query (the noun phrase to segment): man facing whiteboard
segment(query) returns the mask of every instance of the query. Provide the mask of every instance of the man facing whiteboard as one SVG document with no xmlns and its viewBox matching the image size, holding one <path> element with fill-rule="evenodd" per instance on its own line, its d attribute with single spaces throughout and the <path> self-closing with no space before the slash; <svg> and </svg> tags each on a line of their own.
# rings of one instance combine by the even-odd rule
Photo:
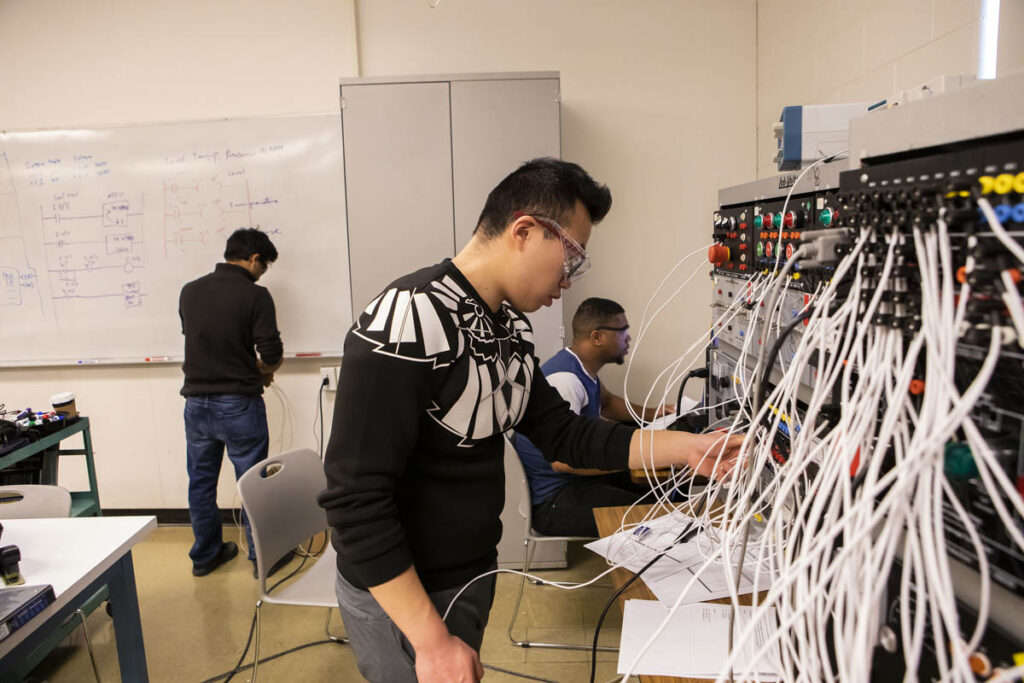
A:
<svg viewBox="0 0 1024 683">
<path fill-rule="evenodd" d="M 216 501 L 216 488 L 225 447 L 235 470 L 236 479 L 268 456 L 269 436 L 262 390 L 273 381 L 273 373 L 282 363 L 283 346 L 277 325 L 274 303 L 269 291 L 255 283 L 278 257 L 277 250 L 267 235 L 256 228 L 238 229 L 227 240 L 223 263 L 216 264 L 214 271 L 183 286 L 179 300 L 179 313 L 185 338 L 184 383 L 180 393 L 186 398 L 184 414 L 189 482 L 189 512 L 195 540 L 190 552 L 194 576 L 205 576 L 236 556 L 239 550 L 234 542 L 223 542 L 220 513 Z M 254 548 L 248 519 L 242 511 L 251 561 L 255 564 Z"/>
</svg>

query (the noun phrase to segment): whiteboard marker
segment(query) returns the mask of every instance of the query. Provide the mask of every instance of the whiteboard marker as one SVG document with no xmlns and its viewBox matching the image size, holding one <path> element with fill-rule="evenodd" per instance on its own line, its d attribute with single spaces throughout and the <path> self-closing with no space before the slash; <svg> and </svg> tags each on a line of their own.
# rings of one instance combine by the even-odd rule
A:
<svg viewBox="0 0 1024 683">
<path fill-rule="evenodd" d="M 319 357 L 323 354 L 319 352 L 299 352 L 301 353 L 296 353 L 296 357 Z"/>
<path fill-rule="evenodd" d="M 167 361 L 169 357 L 165 356 L 150 356 L 145 358 L 145 362 Z"/>
<path fill-rule="evenodd" d="M 98 360 L 94 359 L 85 359 L 83 360 L 79 360 L 78 359 L 77 364 L 81 365 L 90 364 L 98 364 L 99 362 Z"/>
</svg>

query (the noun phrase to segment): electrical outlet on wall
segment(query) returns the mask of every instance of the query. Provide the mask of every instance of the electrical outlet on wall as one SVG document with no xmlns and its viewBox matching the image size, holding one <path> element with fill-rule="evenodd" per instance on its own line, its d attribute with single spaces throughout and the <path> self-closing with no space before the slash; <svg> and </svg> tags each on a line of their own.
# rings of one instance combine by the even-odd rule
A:
<svg viewBox="0 0 1024 683">
<path fill-rule="evenodd" d="M 321 384 L 325 379 L 327 382 L 326 390 L 330 391 L 336 391 L 338 379 L 338 367 L 321 367 L 320 370 Z"/>
</svg>

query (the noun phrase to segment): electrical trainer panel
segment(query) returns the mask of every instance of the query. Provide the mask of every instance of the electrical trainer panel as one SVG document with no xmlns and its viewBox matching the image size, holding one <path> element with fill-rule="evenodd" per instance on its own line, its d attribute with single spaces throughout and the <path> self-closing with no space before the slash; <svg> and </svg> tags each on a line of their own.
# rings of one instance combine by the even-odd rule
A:
<svg viewBox="0 0 1024 683">
<path fill-rule="evenodd" d="M 912 228 L 934 225 L 941 216 L 948 228 L 952 260 L 934 274 L 971 284 L 955 346 L 956 391 L 964 395 L 981 369 L 991 342 L 1001 344 L 997 367 L 968 412 L 1019 498 L 1024 500 L 1024 340 L 1009 331 L 1019 329 L 1004 301 L 1005 273 L 1019 290 L 1021 261 L 993 231 L 981 205 L 987 203 L 1003 228 L 1019 244 L 1024 243 L 1024 131 L 1014 134 L 863 160 L 861 168 L 841 172 L 824 165 L 793 188 L 794 174 L 723 189 L 712 222 L 712 332 L 707 354 L 706 400 L 711 421 L 728 421 L 748 399 L 760 347 L 774 348 L 782 330 L 789 327 L 767 379 L 775 383 L 793 359 L 814 298 L 832 279 L 836 261 L 849 251 L 859 235 L 871 234 L 862 249 L 860 311 L 881 289 L 879 305 L 858 324 L 899 331 L 906 345 L 920 328 L 929 283 L 922 281 Z M 950 500 L 943 499 L 941 526 L 948 555 L 976 570 L 980 563 L 970 534 L 981 537 L 991 579 L 1012 595 L 1024 597 L 1024 556 L 996 508 L 1009 509 L 1017 529 L 1024 534 L 1024 519 L 1014 511 L 1009 492 L 984 485 L 968 440 L 960 431 L 944 445 L 944 470 L 949 489 L 974 527 L 968 530 Z M 979 681 L 1014 665 L 1024 646 L 1021 635 L 992 626 L 971 656 L 970 667 Z M 765 285 L 809 238 L 827 235 L 835 231 L 835 259 L 796 259 L 780 291 L 774 319 L 765 321 Z M 898 641 L 879 647 L 871 680 L 901 680 L 903 655 Z M 898 593 L 899 575 L 896 569 L 888 600 L 879 610 L 880 625 L 898 634 L 903 627 Z M 802 397 L 813 393 L 822 357 L 813 357 L 799 380 Z M 917 674 L 924 680 L 937 674 L 934 641 L 926 645 Z M 957 598 L 964 633 L 969 633 L 978 614 Z M 783 414 L 778 430 L 818 428 Z M 780 443 L 771 450 L 780 467 L 786 466 L 786 450 Z M 909 385 L 918 402 L 928 388 L 917 378 Z M 1003 340 L 991 340 L 994 328 L 1002 331 Z M 887 254 L 891 255 L 885 277 L 881 271 Z M 917 361 L 923 378 L 926 357 Z"/>
</svg>

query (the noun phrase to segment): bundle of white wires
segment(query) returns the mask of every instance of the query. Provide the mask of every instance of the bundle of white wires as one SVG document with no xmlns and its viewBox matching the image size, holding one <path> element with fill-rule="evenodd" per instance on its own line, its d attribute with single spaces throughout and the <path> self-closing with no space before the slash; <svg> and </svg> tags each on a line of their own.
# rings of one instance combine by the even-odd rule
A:
<svg viewBox="0 0 1024 683">
<path fill-rule="evenodd" d="M 973 455 L 980 478 L 1013 542 L 1024 550 L 1024 540 L 1012 514 L 1024 515 L 1024 504 L 969 413 L 992 376 L 1004 344 L 1024 337 L 1024 311 L 1012 271 L 1001 274 L 1001 290 L 1013 327 L 994 321 L 974 327 L 986 338 L 987 349 L 977 374 L 961 392 L 954 380 L 957 347 L 971 297 L 970 283 L 957 284 L 948 229 L 941 211 L 935 225 L 861 229 L 829 282 L 815 293 L 792 359 L 775 365 L 782 375 L 759 406 L 749 401 L 766 366 L 775 363 L 762 352 L 752 376 L 745 376 L 752 338 L 776 336 L 783 323 L 781 295 L 800 251 L 776 272 L 752 277 L 746 300 L 739 297 L 720 311 L 710 329 L 742 315 L 749 331 L 760 325 L 765 334 L 748 333 L 737 367 L 739 409 L 723 427 L 729 432 L 745 433 L 744 455 L 748 466 L 730 486 L 710 483 L 706 497 L 718 496 L 725 504 L 691 512 L 712 544 L 706 547 L 706 567 L 723 562 L 732 581 L 732 603 L 738 607 L 738 571 L 756 578 L 771 575 L 771 589 L 756 603 L 753 618 L 736 628 L 730 659 L 723 664 L 719 679 L 751 680 L 756 672 L 735 669 L 737 657 L 751 643 L 758 626 L 770 618 L 771 639 L 759 644 L 754 661 L 777 645 L 783 681 L 868 681 L 881 621 L 879 609 L 896 560 L 900 558 L 900 639 L 907 667 L 906 679 L 915 681 L 923 649 L 933 651 L 942 680 L 974 681 L 967 658 L 981 642 L 989 609 L 989 568 L 981 539 L 946 479 L 944 453 L 949 441 L 964 438 Z M 944 538 L 944 502 L 967 530 L 980 563 L 981 587 L 978 622 L 972 633 L 961 632 Z M 659 374 L 643 405 L 664 403 L 670 387 L 690 369 L 683 361 L 708 341 L 706 333 Z M 903 311 L 899 295 L 914 281 L 920 281 L 920 325 L 903 329 L 877 323 Z M 678 474 L 666 485 L 651 479 L 656 505 L 649 518 L 669 510 L 668 493 L 674 487 L 686 488 L 686 475 Z M 1023 262 L 1024 252 L 1004 230 L 986 201 L 978 201 L 995 235 Z M 789 455 L 781 466 L 772 455 L 783 429 Z M 634 357 L 650 324 L 667 302 L 640 323 Z M 809 398 L 797 394 L 809 376 L 814 379 Z M 1024 666 L 1001 673 L 1004 681 L 1021 676 Z M 661 626 L 668 624 L 681 596 Z"/>
</svg>

